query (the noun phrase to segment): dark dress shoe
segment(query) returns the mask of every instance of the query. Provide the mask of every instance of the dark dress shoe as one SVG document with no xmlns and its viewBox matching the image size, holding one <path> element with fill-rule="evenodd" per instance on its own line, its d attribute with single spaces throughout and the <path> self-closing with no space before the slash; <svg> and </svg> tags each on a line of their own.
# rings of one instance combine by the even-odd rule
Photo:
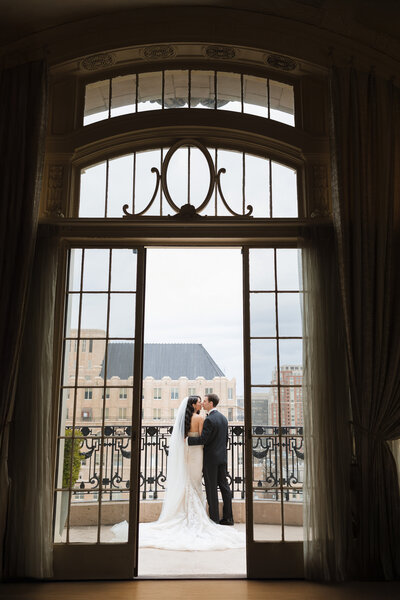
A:
<svg viewBox="0 0 400 600">
<path fill-rule="evenodd" d="M 221 524 L 219 525 L 224 525 L 233 526 L 234 524 L 234 523 L 233 519 L 221 519 L 219 523 Z"/>
</svg>

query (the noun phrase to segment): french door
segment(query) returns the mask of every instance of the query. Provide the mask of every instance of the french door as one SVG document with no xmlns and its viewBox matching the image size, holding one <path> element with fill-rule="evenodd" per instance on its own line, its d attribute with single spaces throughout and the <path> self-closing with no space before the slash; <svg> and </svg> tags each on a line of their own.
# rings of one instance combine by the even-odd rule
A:
<svg viewBox="0 0 400 600">
<path fill-rule="evenodd" d="M 60 297 L 65 297 L 65 314 L 62 339 L 62 359 L 54 521 L 54 578 L 59 579 L 131 579 L 137 575 L 138 554 L 137 547 L 141 471 L 140 466 L 146 265 L 146 246 L 112 244 L 69 246 L 66 252 L 66 280 L 60 288 Z M 300 405 L 301 377 L 301 337 L 300 296 L 297 272 L 297 251 L 293 248 L 257 247 L 235 243 L 242 248 L 243 276 L 244 447 L 245 478 L 247 577 L 252 578 L 302 577 L 301 507 L 302 503 L 302 418 Z M 112 523 L 127 521 L 125 542 L 116 542 L 110 530 Z"/>
</svg>

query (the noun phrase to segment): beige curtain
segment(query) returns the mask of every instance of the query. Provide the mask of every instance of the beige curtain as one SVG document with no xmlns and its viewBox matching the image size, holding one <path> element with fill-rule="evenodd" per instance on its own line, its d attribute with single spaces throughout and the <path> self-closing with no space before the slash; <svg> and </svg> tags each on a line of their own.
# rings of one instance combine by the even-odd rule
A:
<svg viewBox="0 0 400 600">
<path fill-rule="evenodd" d="M 28 306 L 28 316 L 24 332 L 15 400 L 15 405 L 10 437 L 10 497 L 5 550 L 5 576 L 12 577 L 46 578 L 52 576 L 52 522 L 53 500 L 53 409 L 56 405 L 52 400 L 52 391 L 54 316 L 58 264 L 57 243 L 51 239 L 42 238 L 37 241 Z"/>
<path fill-rule="evenodd" d="M 342 300 L 345 319 L 349 384 L 355 436 L 357 481 L 355 503 L 357 519 L 356 577 L 393 579 L 400 576 L 400 498 L 396 464 L 388 442 L 400 438 L 400 312 L 399 235 L 400 193 L 400 92 L 392 83 L 383 80 L 372 73 L 360 73 L 353 68 L 334 68 L 331 77 L 334 148 L 334 218 L 338 241 Z"/>
<path fill-rule="evenodd" d="M 0 222 L 0 380 L 2 384 L 0 388 L 0 570 L 3 564 L 3 544 L 8 503 L 9 487 L 8 464 L 9 426 L 12 418 L 18 366 L 26 307 L 27 293 L 36 235 L 43 154 L 42 150 L 44 138 L 46 105 L 46 65 L 40 61 L 0 71 Z"/>
<path fill-rule="evenodd" d="M 350 479 L 351 448 L 349 431 L 350 409 L 346 376 L 344 328 L 340 300 L 340 293 L 333 231 L 329 228 L 308 232 L 305 237 L 305 245 L 302 250 L 304 363 L 303 386 L 305 465 L 304 486 L 304 560 L 306 578 L 314 580 L 339 581 L 346 578 L 350 551 L 351 530 Z"/>
</svg>

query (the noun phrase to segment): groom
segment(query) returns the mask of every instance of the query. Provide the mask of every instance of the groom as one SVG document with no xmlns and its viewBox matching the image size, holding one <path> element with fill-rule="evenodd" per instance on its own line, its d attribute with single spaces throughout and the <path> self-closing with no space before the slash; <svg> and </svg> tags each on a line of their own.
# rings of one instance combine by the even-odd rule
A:
<svg viewBox="0 0 400 600">
<path fill-rule="evenodd" d="M 219 397 L 215 394 L 207 394 L 203 402 L 203 406 L 208 415 L 204 422 L 202 433 L 200 437 L 188 437 L 188 445 L 204 445 L 203 472 L 205 483 L 207 500 L 209 509 L 209 516 L 213 521 L 222 525 L 234 525 L 232 510 L 232 498 L 230 489 L 227 479 L 227 452 L 228 430 L 228 422 L 225 416 L 220 413 L 216 408 L 219 402 Z M 219 518 L 219 507 L 217 485 L 220 489 L 223 501 L 223 517 L 221 521 Z"/>
</svg>

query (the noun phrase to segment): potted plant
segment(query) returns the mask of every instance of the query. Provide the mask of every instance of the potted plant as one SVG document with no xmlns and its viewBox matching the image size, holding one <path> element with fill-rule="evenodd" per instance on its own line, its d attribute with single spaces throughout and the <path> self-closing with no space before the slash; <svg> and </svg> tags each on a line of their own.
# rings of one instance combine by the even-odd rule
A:
<svg viewBox="0 0 400 600">
<path fill-rule="evenodd" d="M 59 533 L 62 534 L 68 514 L 69 488 L 73 488 L 79 476 L 81 465 L 81 458 L 82 456 L 80 452 L 82 433 L 79 429 L 75 429 L 74 441 L 72 438 L 72 429 L 65 429 L 64 451 L 63 472 L 62 486 L 64 490 L 61 495 L 60 518 L 60 526 Z M 71 458 L 72 460 L 72 471 L 71 468 Z"/>
</svg>

